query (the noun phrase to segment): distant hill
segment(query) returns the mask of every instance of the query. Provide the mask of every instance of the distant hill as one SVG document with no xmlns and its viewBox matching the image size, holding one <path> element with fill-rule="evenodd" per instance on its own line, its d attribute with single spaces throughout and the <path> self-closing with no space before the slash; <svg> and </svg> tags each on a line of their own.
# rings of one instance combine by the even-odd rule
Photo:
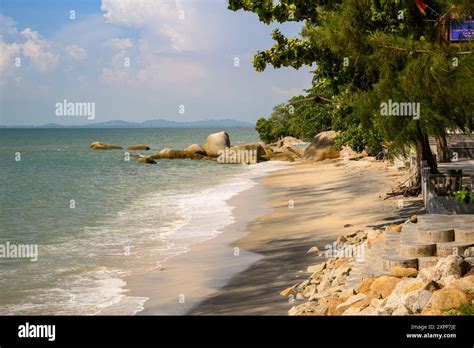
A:
<svg viewBox="0 0 474 348">
<path fill-rule="evenodd" d="M 240 127 L 245 128 L 254 127 L 254 124 L 247 122 L 232 119 L 210 120 L 204 120 L 184 122 L 172 121 L 160 119 L 155 120 L 149 120 L 142 122 L 131 122 L 119 120 L 115 120 L 104 122 L 87 124 L 78 126 L 66 126 L 54 123 L 51 123 L 40 126 L 11 126 L 7 127 L 0 125 L 0 128 L 225 128 Z"/>
</svg>

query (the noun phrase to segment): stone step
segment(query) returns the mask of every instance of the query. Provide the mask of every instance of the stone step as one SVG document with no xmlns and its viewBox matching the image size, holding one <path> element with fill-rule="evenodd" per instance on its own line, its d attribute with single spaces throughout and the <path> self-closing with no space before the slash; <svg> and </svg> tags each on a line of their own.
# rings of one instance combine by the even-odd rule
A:
<svg viewBox="0 0 474 348">
<path fill-rule="evenodd" d="M 474 228 L 470 229 L 455 229 L 455 240 L 456 242 L 467 243 L 474 243 Z"/>
<path fill-rule="evenodd" d="M 429 256 L 427 257 L 419 257 L 418 260 L 418 269 L 421 270 L 427 268 L 429 268 L 435 266 L 440 259 L 439 257 L 435 256 Z"/>
<path fill-rule="evenodd" d="M 417 235 L 417 241 L 423 243 L 437 243 L 450 242 L 454 241 L 454 229 L 427 229 L 425 230 L 418 230 Z"/>
<path fill-rule="evenodd" d="M 436 255 L 439 256 L 459 255 L 462 256 L 467 248 L 474 245 L 474 243 L 466 243 L 455 241 L 454 242 L 438 243 L 436 246 Z"/>
<path fill-rule="evenodd" d="M 436 244 L 432 243 L 407 242 L 409 243 L 402 243 L 399 249 L 401 257 L 402 256 L 422 257 L 431 256 L 435 255 L 436 251 Z"/>
<path fill-rule="evenodd" d="M 385 256 L 383 259 L 383 270 L 387 271 L 391 271 L 392 268 L 396 266 L 406 268 L 413 268 L 418 269 L 418 259 L 416 258 L 398 255 L 393 255 L 389 256 Z"/>
</svg>

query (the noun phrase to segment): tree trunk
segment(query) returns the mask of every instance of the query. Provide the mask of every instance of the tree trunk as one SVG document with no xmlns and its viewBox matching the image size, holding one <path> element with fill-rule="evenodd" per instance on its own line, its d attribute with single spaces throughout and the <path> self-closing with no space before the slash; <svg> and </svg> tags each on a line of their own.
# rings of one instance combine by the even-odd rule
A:
<svg viewBox="0 0 474 348">
<path fill-rule="evenodd" d="M 451 152 L 448 146 L 446 136 L 444 135 L 436 139 L 437 143 L 437 153 L 438 159 L 440 163 L 447 163 L 451 161 Z"/>
<path fill-rule="evenodd" d="M 414 183 L 421 185 L 421 161 L 427 161 L 431 173 L 434 174 L 438 173 L 437 168 L 437 164 L 435 159 L 431 151 L 429 143 L 429 139 L 427 135 L 421 129 L 418 122 L 417 123 L 418 138 L 416 141 L 417 163 L 419 164 L 416 178 Z"/>
</svg>

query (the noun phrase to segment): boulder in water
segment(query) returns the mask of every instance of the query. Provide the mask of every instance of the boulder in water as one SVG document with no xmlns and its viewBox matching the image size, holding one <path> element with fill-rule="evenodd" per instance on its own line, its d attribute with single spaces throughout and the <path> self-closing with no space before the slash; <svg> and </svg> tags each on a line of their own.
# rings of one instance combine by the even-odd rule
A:
<svg viewBox="0 0 474 348">
<path fill-rule="evenodd" d="M 117 145 L 105 144 L 98 141 L 97 141 L 90 143 L 90 147 L 91 149 L 100 150 L 104 150 L 119 149 L 123 149 L 123 147 Z"/>
<path fill-rule="evenodd" d="M 221 131 L 223 132 L 214 133 L 209 135 L 203 147 L 207 155 L 211 157 L 219 157 L 219 151 L 224 151 L 225 149 L 230 147 L 230 139 L 228 133 Z"/>
<path fill-rule="evenodd" d="M 191 144 L 193 145 L 189 145 L 184 151 L 186 151 L 190 153 L 194 153 L 199 154 L 205 156 L 206 156 L 206 152 L 202 146 L 198 144 Z"/>
<path fill-rule="evenodd" d="M 134 145 L 127 148 L 129 150 L 150 150 L 150 147 L 146 145 Z"/>
</svg>

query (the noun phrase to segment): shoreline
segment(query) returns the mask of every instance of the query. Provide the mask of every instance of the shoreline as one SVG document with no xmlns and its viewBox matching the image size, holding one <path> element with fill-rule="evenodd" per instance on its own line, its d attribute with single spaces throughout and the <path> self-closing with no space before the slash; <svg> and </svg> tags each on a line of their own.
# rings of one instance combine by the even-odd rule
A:
<svg viewBox="0 0 474 348">
<path fill-rule="evenodd" d="M 307 265 L 321 260 L 306 251 L 314 245 L 323 250 L 325 245 L 333 243 L 341 234 L 350 230 L 392 223 L 403 218 L 397 215 L 394 202 L 382 200 L 382 192 L 387 191 L 387 182 L 389 175 L 400 176 L 395 172 L 391 172 L 386 164 L 363 160 L 346 163 L 340 161 L 328 161 L 315 164 L 297 163 L 267 174 L 262 178 L 254 179 L 258 184 L 227 201 L 232 207 L 235 222 L 225 227 L 221 234 L 214 238 L 194 245 L 188 253 L 177 256 L 167 261 L 162 271 L 155 271 L 127 278 L 127 296 L 148 297 L 143 310 L 136 315 L 285 315 L 293 305 L 288 299 L 279 295 L 280 291 L 302 279 Z M 289 200 L 294 200 L 294 208 L 289 208 Z M 343 228 L 348 222 L 352 227 Z M 356 175 L 362 178 L 355 182 Z"/>
<path fill-rule="evenodd" d="M 289 309 L 295 305 L 294 300 L 280 295 L 281 291 L 306 279 L 308 265 L 324 261 L 326 257 L 307 252 L 313 245 L 324 251 L 326 245 L 331 244 L 342 234 L 372 226 L 386 225 L 403 221 L 410 212 L 396 210 L 396 201 L 383 199 L 388 185 L 387 181 L 390 176 L 400 177 L 402 174 L 389 168 L 386 163 L 364 160 L 345 163 L 339 160 L 314 163 L 298 163 L 286 169 L 268 174 L 262 181 L 263 185 L 269 187 L 269 205 L 271 211 L 248 224 L 249 233 L 234 244 L 244 249 L 264 256 L 244 271 L 234 276 L 229 283 L 212 296 L 193 308 L 188 314 L 195 315 L 287 315 Z M 289 200 L 293 200 L 294 208 L 289 208 Z M 349 227 L 343 227 L 349 223 Z"/>
<path fill-rule="evenodd" d="M 268 211 L 266 206 L 267 198 L 266 187 L 260 183 L 261 178 L 251 179 L 256 182 L 254 186 L 239 193 L 225 202 L 231 207 L 234 221 L 223 228 L 221 233 L 207 240 L 192 245 L 188 252 L 175 256 L 165 261 L 161 269 L 132 276 L 126 278 L 126 295 L 150 298 L 144 303 L 144 309 L 134 315 L 185 315 L 194 307 L 218 291 L 235 275 L 243 271 L 262 257 L 249 251 L 234 248 L 233 243 L 243 237 L 248 233 L 246 228 L 247 224 Z"/>
</svg>

